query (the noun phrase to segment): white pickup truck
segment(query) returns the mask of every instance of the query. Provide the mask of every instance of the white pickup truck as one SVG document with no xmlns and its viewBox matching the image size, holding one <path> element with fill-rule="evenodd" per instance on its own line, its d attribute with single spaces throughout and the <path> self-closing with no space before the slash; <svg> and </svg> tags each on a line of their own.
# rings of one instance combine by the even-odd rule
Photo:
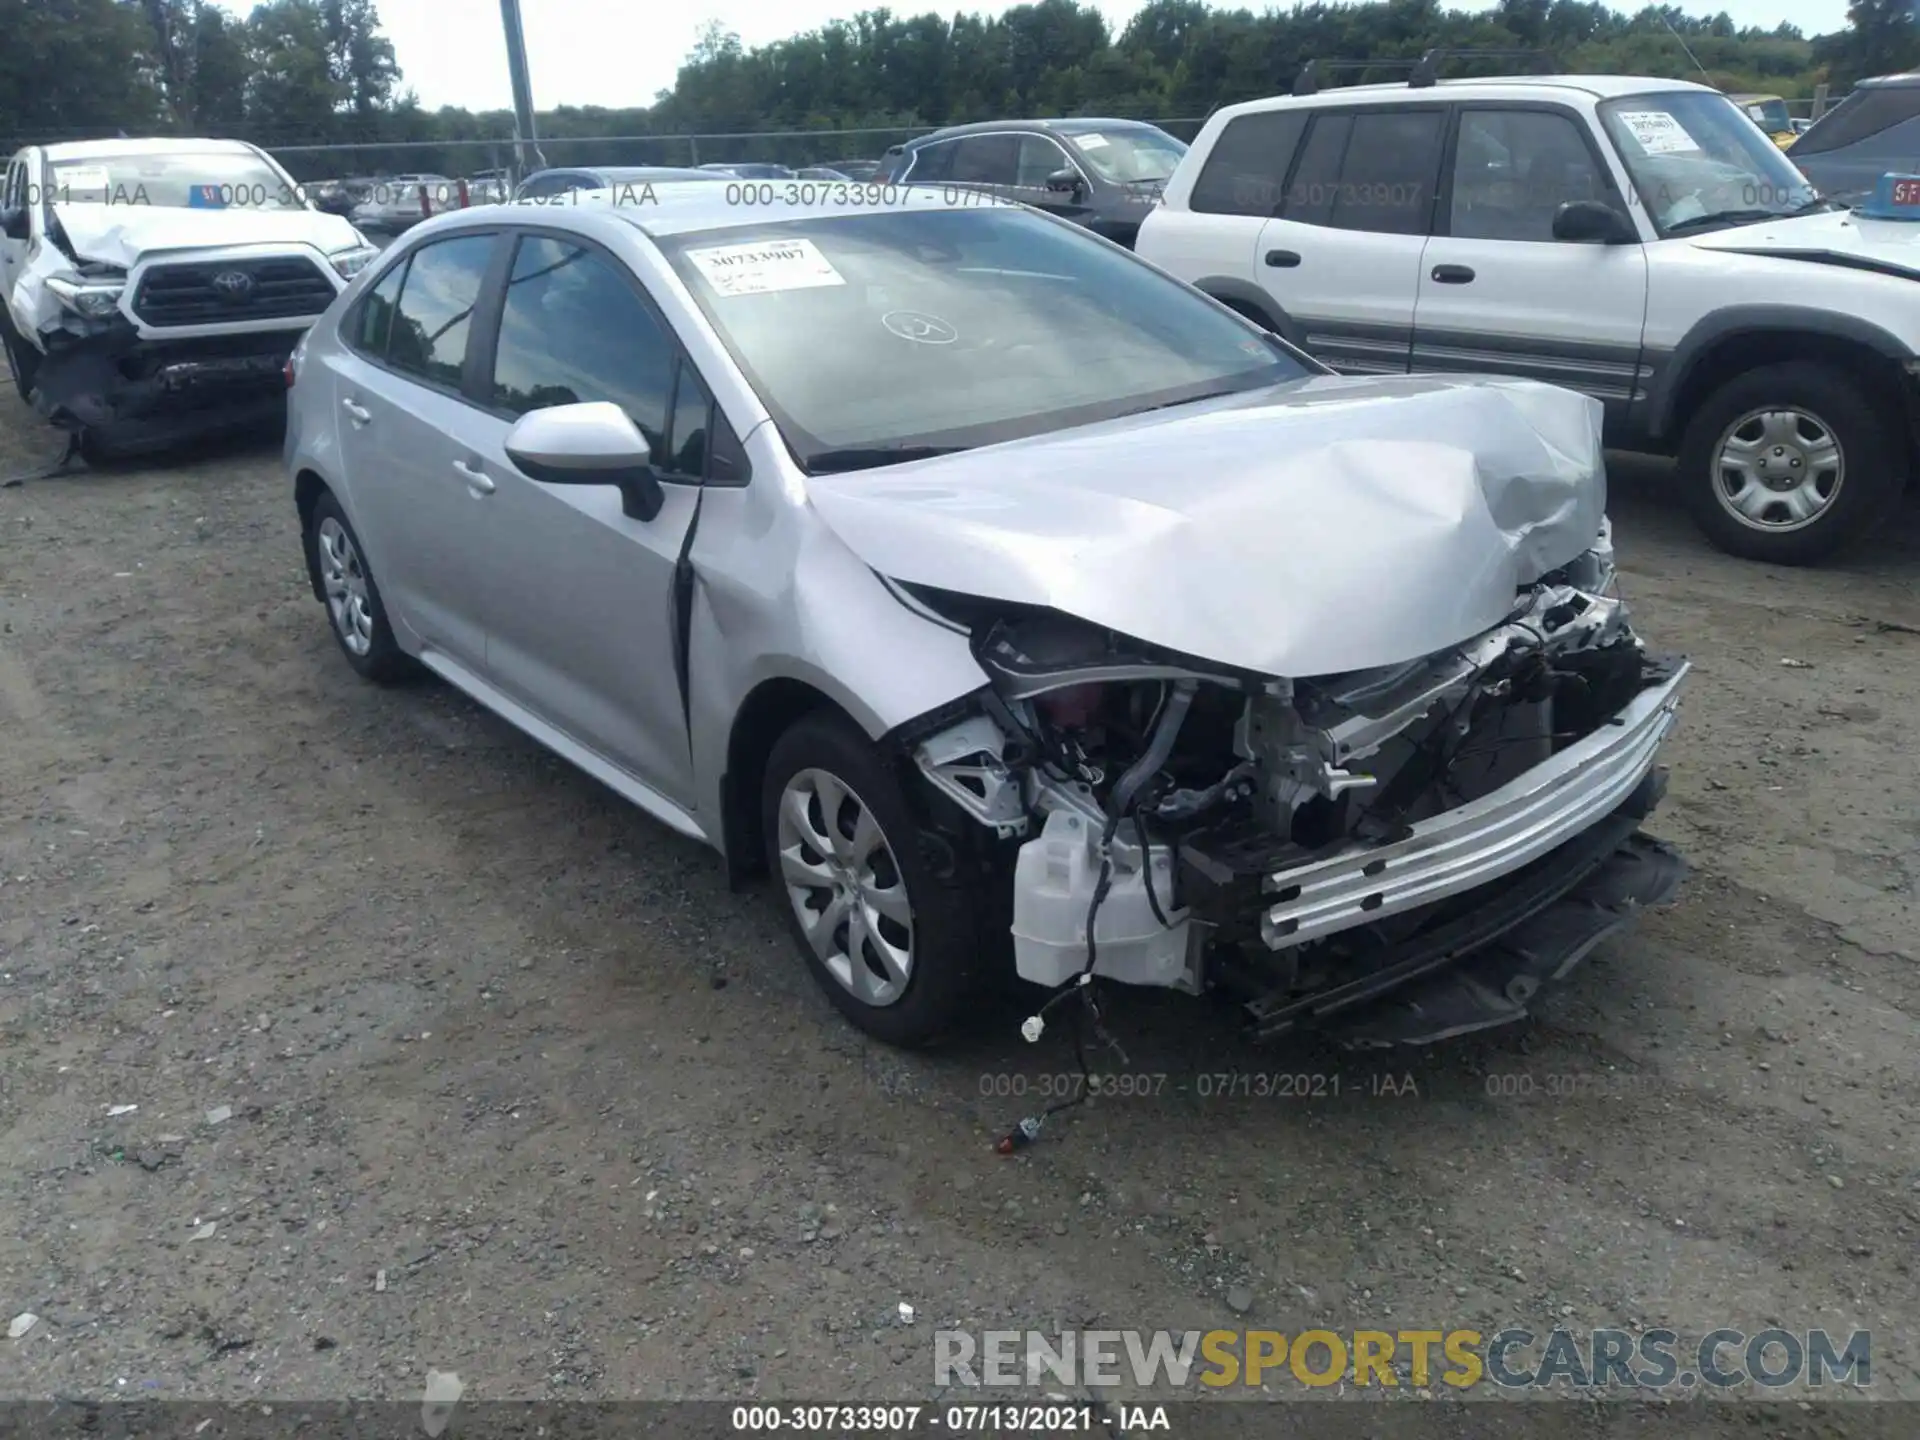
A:
<svg viewBox="0 0 1920 1440">
<path fill-rule="evenodd" d="M 0 197 L 0 336 L 17 386 L 44 417 L 77 435 L 83 454 L 94 456 L 165 444 L 214 428 L 247 423 L 284 406 L 283 368 L 294 343 L 376 251 L 348 220 L 314 209 L 297 183 L 263 151 L 238 141 L 202 139 L 122 139 L 26 147 L 11 158 Z"/>
</svg>

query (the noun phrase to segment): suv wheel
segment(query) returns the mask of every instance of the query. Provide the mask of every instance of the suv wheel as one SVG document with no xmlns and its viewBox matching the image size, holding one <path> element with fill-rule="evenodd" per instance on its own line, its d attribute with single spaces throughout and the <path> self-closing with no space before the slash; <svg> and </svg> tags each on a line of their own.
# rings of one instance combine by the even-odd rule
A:
<svg viewBox="0 0 1920 1440">
<path fill-rule="evenodd" d="M 366 563 L 360 542 L 334 496 L 325 492 L 316 503 L 307 534 L 312 563 L 319 578 L 334 636 L 355 672 L 379 684 L 404 678 L 413 668 L 413 662 L 397 645 L 377 587 Z"/>
<path fill-rule="evenodd" d="M 940 875 L 918 847 L 919 834 L 899 785 L 864 734 L 840 716 L 818 710 L 797 721 L 774 746 L 765 772 L 761 810 L 766 859 L 793 936 L 814 978 L 837 1008 L 859 1028 L 883 1042 L 905 1047 L 923 1046 L 955 1027 L 978 994 L 983 952 L 975 938 L 975 916 L 992 909 L 971 883 Z"/>
<path fill-rule="evenodd" d="M 1897 406 L 1843 371 L 1816 363 L 1794 362 L 1762 367 L 1738 376 L 1710 395 L 1688 424 L 1678 460 L 1684 498 L 1697 523 L 1719 549 L 1745 558 L 1792 565 L 1815 563 L 1865 533 L 1896 502 L 1905 485 L 1908 459 Z"/>
<path fill-rule="evenodd" d="M 40 353 L 18 336 L 10 317 L 0 310 L 0 348 L 4 348 L 5 356 L 17 390 L 23 400 L 30 400 L 37 377 Z"/>
</svg>

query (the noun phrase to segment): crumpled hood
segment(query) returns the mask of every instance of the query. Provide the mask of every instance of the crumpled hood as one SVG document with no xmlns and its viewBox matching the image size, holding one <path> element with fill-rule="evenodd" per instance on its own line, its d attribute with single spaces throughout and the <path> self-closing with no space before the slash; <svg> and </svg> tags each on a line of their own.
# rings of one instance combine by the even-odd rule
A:
<svg viewBox="0 0 1920 1440">
<path fill-rule="evenodd" d="M 1690 243 L 1697 248 L 1719 252 L 1769 256 L 1845 265 L 1920 278 L 1920 223 L 1864 218 L 1853 212 L 1836 211 L 1730 228 L 1694 238 Z"/>
<path fill-rule="evenodd" d="M 264 244 L 305 243 L 327 254 L 365 243 L 348 219 L 318 211 L 251 209 L 196 209 L 140 205 L 56 204 L 53 211 L 75 253 L 82 258 L 130 268 L 146 256 L 159 251 Z"/>
<path fill-rule="evenodd" d="M 1575 558 L 1595 543 L 1604 520 L 1605 488 L 1598 401 L 1534 381 L 1399 375 L 1379 378 L 1318 377 L 1210 404 L 1150 414 L 881 470 L 809 478 L 806 488 L 821 518 L 872 568 L 899 581 L 1056 610 L 1182 654 L 1264 674 L 1299 678 L 1405 662 L 1462 642 L 1501 622 L 1513 608 L 1517 589 Z"/>
</svg>

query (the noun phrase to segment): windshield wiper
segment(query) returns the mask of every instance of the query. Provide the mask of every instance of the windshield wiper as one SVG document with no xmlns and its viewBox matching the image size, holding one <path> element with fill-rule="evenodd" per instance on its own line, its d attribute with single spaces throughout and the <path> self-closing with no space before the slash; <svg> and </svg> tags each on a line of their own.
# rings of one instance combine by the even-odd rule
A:
<svg viewBox="0 0 1920 1440">
<path fill-rule="evenodd" d="M 1123 411 L 1116 418 L 1150 413 L 1170 408 L 1175 408 L 1245 393 L 1242 387 L 1238 386 L 1209 391 L 1175 400 L 1157 403 Z"/>
<path fill-rule="evenodd" d="M 809 475 L 831 474 L 901 464 L 956 453 L 970 447 L 955 445 L 902 445 L 898 446 L 860 447 L 826 450 L 811 456 L 805 462 L 804 469 Z"/>
<path fill-rule="evenodd" d="M 1784 218 L 1784 212 L 1753 208 L 1711 212 L 1674 223 L 1667 227 L 1667 235 L 1675 236 L 1711 226 L 1744 224 Z"/>
</svg>

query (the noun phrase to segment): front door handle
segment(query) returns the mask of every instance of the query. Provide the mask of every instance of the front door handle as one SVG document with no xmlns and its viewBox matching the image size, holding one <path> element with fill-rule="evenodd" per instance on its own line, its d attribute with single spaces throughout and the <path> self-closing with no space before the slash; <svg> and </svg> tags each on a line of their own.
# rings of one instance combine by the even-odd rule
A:
<svg viewBox="0 0 1920 1440">
<path fill-rule="evenodd" d="M 1469 284 L 1476 278 L 1475 271 L 1467 266 L 1443 264 L 1434 267 L 1430 276 L 1436 283 L 1447 284 Z"/>
<path fill-rule="evenodd" d="M 1301 264 L 1302 257 L 1296 252 L 1290 250 L 1274 249 L 1265 253 L 1264 262 L 1267 266 L 1275 268 L 1295 268 Z"/>
<path fill-rule="evenodd" d="M 373 417 L 370 411 L 349 398 L 342 401 L 342 406 L 356 427 L 362 427 L 369 423 Z"/>
<path fill-rule="evenodd" d="M 475 464 L 455 459 L 452 466 L 466 482 L 470 491 L 477 495 L 490 495 L 496 490 L 495 482 Z"/>
</svg>

